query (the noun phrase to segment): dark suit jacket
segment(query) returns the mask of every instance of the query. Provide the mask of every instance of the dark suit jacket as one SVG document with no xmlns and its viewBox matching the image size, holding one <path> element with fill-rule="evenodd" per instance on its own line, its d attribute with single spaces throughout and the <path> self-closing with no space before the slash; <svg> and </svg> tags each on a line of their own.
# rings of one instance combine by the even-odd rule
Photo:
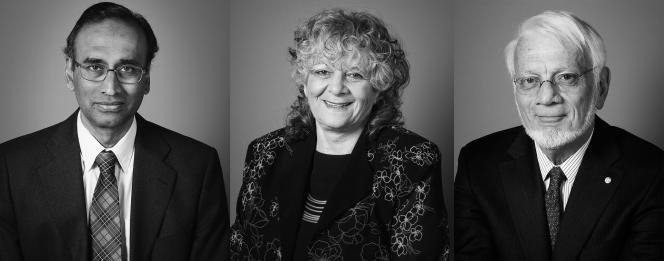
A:
<svg viewBox="0 0 664 261">
<path fill-rule="evenodd" d="M 443 202 L 439 150 L 434 144 L 411 132 L 398 127 L 383 130 L 373 142 L 364 135 L 357 142 L 351 154 L 351 163 L 334 187 L 319 221 L 319 232 L 310 240 L 308 253 L 294 253 L 296 239 L 308 187 L 312 160 L 316 142 L 316 135 L 309 135 L 306 139 L 290 142 L 286 140 L 284 129 L 277 130 L 251 142 L 248 148 L 243 176 L 243 184 L 238 197 L 237 218 L 231 229 L 231 260 L 293 260 L 294 256 L 308 255 L 307 259 L 334 260 L 428 260 L 446 259 L 449 252 L 446 214 Z"/>
<path fill-rule="evenodd" d="M 130 256 L 132 261 L 145 260 L 219 260 L 227 258 L 227 234 L 229 226 L 228 213 L 220 164 L 217 153 L 213 148 L 149 122 L 137 115 L 137 133 L 135 144 L 130 233 Z M 0 145 L 0 260 L 89 260 L 90 246 L 79 146 L 76 131 L 77 112 L 63 122 L 35 133 L 12 140 Z"/>
<path fill-rule="evenodd" d="M 595 130 L 580 167 L 562 218 L 557 244 L 554 250 L 550 251 L 544 201 L 545 189 L 537 162 L 534 144 L 521 126 L 489 135 L 470 143 L 461 150 L 455 185 L 455 253 L 457 260 L 477 259 L 542 260 L 592 260 L 637 259 L 664 260 L 664 170 L 664 154 L 661 149 L 619 128 L 610 126 L 600 119 L 596 118 Z"/>
</svg>

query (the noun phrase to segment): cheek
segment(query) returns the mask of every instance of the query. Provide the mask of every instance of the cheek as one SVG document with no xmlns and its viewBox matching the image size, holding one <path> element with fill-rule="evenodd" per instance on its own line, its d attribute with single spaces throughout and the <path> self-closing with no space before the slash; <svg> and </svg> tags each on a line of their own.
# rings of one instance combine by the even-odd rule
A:
<svg viewBox="0 0 664 261">
<path fill-rule="evenodd" d="M 313 77 L 308 77 L 308 78 L 304 87 L 304 91 L 306 96 L 309 98 L 313 98 L 317 97 L 321 95 L 324 89 L 324 87 L 323 89 L 324 84 L 322 81 L 318 80 Z"/>
<path fill-rule="evenodd" d="M 351 87 L 351 91 L 355 97 L 356 99 L 361 100 L 364 104 L 373 105 L 375 102 L 380 92 L 376 89 L 372 88 L 370 84 L 362 84 L 364 85 L 355 86 L 355 88 Z"/>
<path fill-rule="evenodd" d="M 517 94 L 515 97 L 516 104 L 519 110 L 522 114 L 528 114 L 528 113 L 530 110 L 530 100 L 528 97 L 522 96 Z"/>
</svg>

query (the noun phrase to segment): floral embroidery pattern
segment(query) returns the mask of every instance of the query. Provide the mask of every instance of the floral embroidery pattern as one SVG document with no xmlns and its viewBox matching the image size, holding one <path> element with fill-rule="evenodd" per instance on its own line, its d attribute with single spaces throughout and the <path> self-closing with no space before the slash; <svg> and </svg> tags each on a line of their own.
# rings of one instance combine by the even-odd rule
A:
<svg viewBox="0 0 664 261">
<path fill-rule="evenodd" d="M 266 200 L 263 197 L 260 179 L 266 175 L 266 168 L 274 164 L 277 149 L 287 146 L 284 137 L 280 135 L 275 131 L 264 136 L 254 141 L 251 146 L 250 160 L 247 161 L 243 170 L 243 186 L 239 195 L 241 204 L 242 211 L 238 215 L 237 221 L 231 229 L 230 247 L 231 249 L 231 260 L 244 259 L 258 253 L 264 253 L 263 260 L 281 260 L 281 249 L 279 240 L 275 239 L 267 243 L 263 242 L 263 236 L 260 230 L 268 225 L 271 219 L 278 216 L 279 206 L 277 199 L 272 200 L 270 204 L 269 213 L 262 209 Z M 239 255 L 243 253 L 249 254 L 245 257 Z"/>
<path fill-rule="evenodd" d="M 313 243 L 308 253 L 309 259 L 319 261 L 324 261 L 343 260 L 342 254 L 342 250 L 340 245 L 336 243 L 329 242 L 318 240 Z"/>
<path fill-rule="evenodd" d="M 422 249 L 434 242 L 424 242 L 425 235 L 430 233 L 447 233 L 446 218 L 432 206 L 442 207 L 442 202 L 435 202 L 437 198 L 431 199 L 432 187 L 432 177 L 421 180 L 412 179 L 423 171 L 432 171 L 431 167 L 440 162 L 440 155 L 435 145 L 400 127 L 393 127 L 390 134 L 367 148 L 366 159 L 374 168 L 372 187 L 369 195 L 350 208 L 327 228 L 317 235 L 307 249 L 307 255 L 310 260 L 390 260 L 390 257 L 410 257 L 421 254 L 430 255 Z M 241 212 L 231 230 L 231 260 L 282 260 L 282 245 L 278 238 L 266 238 L 265 232 L 273 227 L 278 231 L 279 225 L 280 200 L 275 196 L 265 197 L 261 185 L 265 182 L 262 178 L 270 172 L 278 154 L 290 149 L 281 131 L 276 131 L 262 137 L 252 143 L 247 161 L 243 171 L 243 186 L 240 194 Z M 440 253 L 439 260 L 448 260 L 449 248 L 446 234 L 444 234 L 442 243 L 436 253 Z M 399 139 L 414 139 L 419 142 L 404 142 Z M 381 213 L 389 213 L 389 216 L 382 217 Z"/>
<path fill-rule="evenodd" d="M 273 218 L 278 216 L 279 210 L 279 204 L 276 198 L 272 200 L 270 208 L 270 217 L 272 217 Z"/>
<path fill-rule="evenodd" d="M 393 217 L 391 227 L 391 250 L 399 256 L 420 253 L 413 247 L 414 243 L 422 239 L 422 226 L 418 225 L 419 217 L 423 216 L 426 211 L 434 211 L 431 207 L 424 204 L 430 188 L 430 179 L 414 184 L 404 172 L 404 164 L 409 161 L 420 167 L 430 166 L 439 161 L 439 155 L 433 144 L 427 141 L 409 147 L 397 148 L 398 137 L 377 146 L 384 156 L 381 161 L 388 162 L 387 166 L 380 170 L 376 171 L 372 188 L 372 197 L 381 198 L 390 202 L 398 201 L 396 205 L 401 206 Z M 404 198 L 413 193 L 415 197 Z"/>
</svg>

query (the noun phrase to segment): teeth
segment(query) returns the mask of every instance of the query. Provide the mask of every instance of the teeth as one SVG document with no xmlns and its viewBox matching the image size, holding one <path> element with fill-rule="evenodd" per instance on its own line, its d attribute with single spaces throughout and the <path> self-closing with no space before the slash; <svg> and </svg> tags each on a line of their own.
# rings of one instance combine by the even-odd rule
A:
<svg viewBox="0 0 664 261">
<path fill-rule="evenodd" d="M 340 108 L 345 107 L 351 104 L 352 103 L 335 103 L 327 101 L 324 101 L 327 106 L 329 107 L 336 108 Z"/>
<path fill-rule="evenodd" d="M 120 108 L 120 105 L 107 105 L 99 104 L 100 107 L 105 110 L 115 110 Z"/>
</svg>

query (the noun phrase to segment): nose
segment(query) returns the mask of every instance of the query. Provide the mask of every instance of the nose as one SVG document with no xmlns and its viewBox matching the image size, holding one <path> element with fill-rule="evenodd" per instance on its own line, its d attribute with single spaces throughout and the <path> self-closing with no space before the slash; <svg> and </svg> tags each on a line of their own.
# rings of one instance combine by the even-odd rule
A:
<svg viewBox="0 0 664 261">
<path fill-rule="evenodd" d="M 562 99 L 560 95 L 560 89 L 554 85 L 552 81 L 547 80 L 541 83 L 540 87 L 537 93 L 537 105 L 549 105 L 561 103 Z"/>
<path fill-rule="evenodd" d="M 116 95 L 117 93 L 121 91 L 121 83 L 118 81 L 117 76 L 115 71 L 109 70 L 107 73 L 106 77 L 102 83 L 102 93 L 103 93 L 110 96 Z"/>
<path fill-rule="evenodd" d="M 331 77 L 327 87 L 327 91 L 335 95 L 340 95 L 345 94 L 348 90 L 345 84 L 345 78 L 343 73 L 336 71 Z"/>
</svg>

